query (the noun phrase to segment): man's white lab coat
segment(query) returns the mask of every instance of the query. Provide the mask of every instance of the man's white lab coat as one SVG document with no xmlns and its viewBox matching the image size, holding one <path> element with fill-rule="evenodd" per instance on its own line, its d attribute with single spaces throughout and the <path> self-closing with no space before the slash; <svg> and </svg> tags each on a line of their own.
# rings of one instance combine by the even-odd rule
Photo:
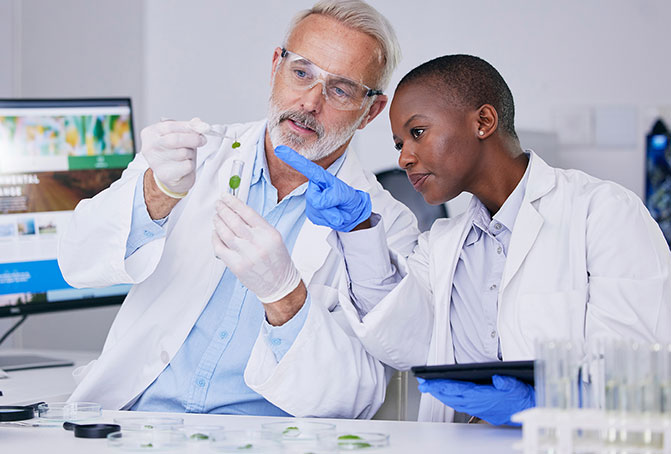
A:
<svg viewBox="0 0 671 454">
<path fill-rule="evenodd" d="M 617 184 L 597 179 L 579 171 L 554 169 L 532 152 L 526 193 L 514 226 L 498 295 L 498 330 L 503 360 L 526 360 L 534 358 L 534 340 L 539 339 L 576 339 L 584 345 L 585 340 L 598 336 L 614 336 L 650 342 L 671 342 L 671 254 L 661 231 L 637 196 Z M 459 255 L 474 218 L 475 206 L 472 201 L 467 212 L 453 219 L 436 221 L 429 232 L 422 234 L 414 254 L 408 260 L 405 279 L 361 321 L 352 305 L 343 305 L 345 313 L 369 351 L 382 361 L 398 369 L 407 369 L 415 365 L 454 364 L 450 322 L 450 306 L 453 278 Z M 452 421 L 452 410 L 428 394 L 423 394 L 420 406 L 419 420 Z"/>
<path fill-rule="evenodd" d="M 80 382 L 69 400 L 101 402 L 106 409 L 127 408 L 160 374 L 180 348 L 215 289 L 225 269 L 224 263 L 215 258 L 211 242 L 216 199 L 227 190 L 233 159 L 245 160 L 239 196 L 243 202 L 247 198 L 256 148 L 264 122 L 226 126 L 226 140 L 209 137 L 208 144 L 197 151 L 197 181 L 187 196 L 174 207 L 166 223 L 167 235 L 143 246 L 124 261 L 126 242 L 129 233 L 135 186 L 148 167 L 144 157 L 139 154 L 117 182 L 93 198 L 81 201 L 60 244 L 59 263 L 66 280 L 73 286 L 90 287 L 134 283 L 111 328 L 102 353 L 97 360 L 75 372 Z M 278 407 L 295 416 L 370 418 L 382 403 L 386 385 L 384 367 L 365 350 L 343 317 L 340 302 L 349 301 L 349 293 L 337 290 L 346 279 L 343 259 L 326 242 L 331 230 L 306 220 L 295 243 L 292 258 L 313 299 L 306 322 L 292 346 L 279 363 L 261 335 L 257 339 L 245 371 L 245 380 L 248 386 Z M 407 257 L 415 246 L 418 232 L 413 214 L 383 190 L 372 174 L 362 169 L 354 153 L 349 153 L 337 175 L 348 184 L 370 193 L 374 211 L 384 216 L 388 242 L 392 253 Z M 243 145 L 235 150 L 230 146 L 236 138 Z"/>
</svg>

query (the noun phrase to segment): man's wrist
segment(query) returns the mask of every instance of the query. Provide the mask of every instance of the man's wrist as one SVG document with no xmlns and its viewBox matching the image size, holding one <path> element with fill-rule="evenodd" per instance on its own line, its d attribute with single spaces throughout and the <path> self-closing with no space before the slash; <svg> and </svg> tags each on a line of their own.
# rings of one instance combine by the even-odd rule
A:
<svg viewBox="0 0 671 454">
<path fill-rule="evenodd" d="M 181 199 L 177 199 L 169 196 L 162 191 L 157 185 L 151 167 L 144 173 L 143 188 L 145 201 L 148 212 L 152 220 L 162 219 L 169 215 L 172 209 Z"/>
<path fill-rule="evenodd" d="M 362 230 L 364 229 L 368 229 L 372 227 L 371 220 L 370 216 L 369 218 L 362 222 L 352 229 L 352 231 Z"/>
<path fill-rule="evenodd" d="M 267 322 L 273 326 L 280 326 L 291 320 L 294 316 L 304 305 L 307 297 L 307 290 L 302 280 L 294 290 L 278 301 L 270 303 L 263 303 L 265 309 Z"/>
</svg>

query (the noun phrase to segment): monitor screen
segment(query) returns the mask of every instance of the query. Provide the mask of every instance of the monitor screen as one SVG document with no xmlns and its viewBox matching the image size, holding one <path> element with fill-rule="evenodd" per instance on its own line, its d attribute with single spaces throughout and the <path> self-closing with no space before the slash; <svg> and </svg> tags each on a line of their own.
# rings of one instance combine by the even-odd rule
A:
<svg viewBox="0 0 671 454">
<path fill-rule="evenodd" d="M 70 220 L 74 208 L 81 199 L 92 197 L 115 181 L 133 158 L 135 151 L 130 98 L 114 99 L 8 99 L 0 100 L 0 317 L 39 312 L 89 307 L 121 303 L 131 286 L 121 285 L 96 289 L 74 289 L 65 282 L 57 263 L 57 248 L 59 237 Z"/>
</svg>

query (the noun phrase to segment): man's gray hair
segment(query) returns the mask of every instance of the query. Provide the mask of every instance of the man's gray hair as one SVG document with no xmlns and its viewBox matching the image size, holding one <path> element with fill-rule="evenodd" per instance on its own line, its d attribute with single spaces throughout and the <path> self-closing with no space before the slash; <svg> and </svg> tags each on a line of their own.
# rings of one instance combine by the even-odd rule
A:
<svg viewBox="0 0 671 454">
<path fill-rule="evenodd" d="M 364 33 L 372 37 L 378 42 L 379 48 L 378 60 L 383 67 L 382 71 L 378 78 L 376 86 L 371 88 L 383 90 L 388 86 L 393 72 L 401 58 L 401 52 L 396 35 L 389 21 L 373 7 L 361 0 L 320 0 L 312 8 L 299 12 L 293 19 L 284 40 L 285 47 L 289 37 L 297 25 L 304 19 L 313 14 L 319 14 L 330 17 L 351 28 Z"/>
</svg>

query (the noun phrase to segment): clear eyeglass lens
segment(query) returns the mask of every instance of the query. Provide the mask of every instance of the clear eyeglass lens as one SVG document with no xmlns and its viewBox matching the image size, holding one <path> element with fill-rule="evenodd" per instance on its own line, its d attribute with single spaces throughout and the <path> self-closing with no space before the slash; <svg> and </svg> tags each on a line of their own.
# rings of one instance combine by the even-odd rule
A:
<svg viewBox="0 0 671 454">
<path fill-rule="evenodd" d="M 310 89 L 318 83 L 322 84 L 323 90 L 327 103 L 338 110 L 356 110 L 361 108 L 368 92 L 368 88 L 352 80 L 331 74 L 315 65 L 311 62 L 294 54 L 288 53 L 280 67 L 280 72 L 285 80 L 294 88 L 304 90 Z"/>
</svg>

